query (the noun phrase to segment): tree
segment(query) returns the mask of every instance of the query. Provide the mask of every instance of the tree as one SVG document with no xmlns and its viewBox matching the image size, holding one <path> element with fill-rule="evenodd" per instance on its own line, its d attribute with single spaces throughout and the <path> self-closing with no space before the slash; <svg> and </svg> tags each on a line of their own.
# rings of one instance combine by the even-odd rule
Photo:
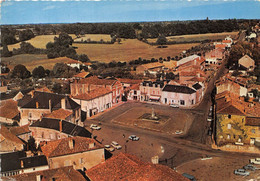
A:
<svg viewBox="0 0 260 181">
<path fill-rule="evenodd" d="M 86 54 L 82 54 L 78 56 L 78 60 L 82 62 L 89 62 L 90 60 Z"/>
<path fill-rule="evenodd" d="M 27 30 L 20 31 L 19 34 L 19 40 L 22 41 L 30 40 L 31 38 L 35 37 L 34 33 L 29 29 L 25 29 Z"/>
<path fill-rule="evenodd" d="M 46 73 L 44 68 L 41 66 L 37 66 L 39 67 L 34 68 L 32 72 L 32 76 L 35 78 L 41 78 L 45 77 L 45 73 Z"/>
<path fill-rule="evenodd" d="M 1 56 L 4 57 L 11 57 L 12 55 L 12 51 L 11 53 L 8 49 L 8 47 L 5 43 L 3 46 L 3 51 L 2 49 Z"/>
<path fill-rule="evenodd" d="M 23 79 L 28 78 L 30 77 L 30 73 L 24 65 L 20 64 L 16 65 L 11 73 L 11 77 L 14 78 L 19 78 Z"/>
<path fill-rule="evenodd" d="M 157 40 L 156 43 L 156 44 L 161 45 L 160 47 L 161 49 L 162 45 L 165 45 L 167 42 L 167 40 L 165 36 L 164 35 L 160 35 Z"/>
</svg>

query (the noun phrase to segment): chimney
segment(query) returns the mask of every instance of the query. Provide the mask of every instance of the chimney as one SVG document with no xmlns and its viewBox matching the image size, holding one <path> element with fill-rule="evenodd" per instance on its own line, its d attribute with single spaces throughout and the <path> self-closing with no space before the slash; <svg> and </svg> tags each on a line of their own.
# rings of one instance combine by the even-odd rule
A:
<svg viewBox="0 0 260 181">
<path fill-rule="evenodd" d="M 91 148 L 89 149 L 94 148 L 95 144 L 94 141 L 93 143 L 89 143 L 89 148 Z"/>
<path fill-rule="evenodd" d="M 21 162 L 21 168 L 24 168 L 24 163 L 22 159 Z"/>
<path fill-rule="evenodd" d="M 69 147 L 70 149 L 74 149 L 75 144 L 75 140 L 71 139 L 69 139 Z"/>
<path fill-rule="evenodd" d="M 60 120 L 59 123 L 59 131 L 62 132 L 62 120 Z"/>
<path fill-rule="evenodd" d="M 52 107 L 51 98 L 50 100 L 49 98 L 49 109 L 51 113 Z"/>
<path fill-rule="evenodd" d="M 61 107 L 62 109 L 66 109 L 66 102 L 65 98 L 62 98 L 61 101 Z"/>
<path fill-rule="evenodd" d="M 41 181 L 42 179 L 42 175 L 36 175 L 36 181 Z"/>
<path fill-rule="evenodd" d="M 40 108 L 39 107 L 39 102 L 36 102 L 36 109 Z"/>
</svg>

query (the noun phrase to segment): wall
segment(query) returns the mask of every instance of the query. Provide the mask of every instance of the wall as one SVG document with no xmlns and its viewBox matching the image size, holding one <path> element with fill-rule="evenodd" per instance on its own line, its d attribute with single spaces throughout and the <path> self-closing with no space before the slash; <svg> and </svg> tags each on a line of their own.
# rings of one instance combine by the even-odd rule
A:
<svg viewBox="0 0 260 181">
<path fill-rule="evenodd" d="M 2 141 L 1 139 L 0 146 L 0 153 L 3 152 L 13 152 L 14 150 L 18 151 L 23 150 L 23 144 L 14 142 L 10 140 L 5 139 Z M 2 137 L 1 134 L 0 137 Z"/>
<path fill-rule="evenodd" d="M 26 173 L 30 173 L 38 171 L 46 170 L 50 168 L 49 167 L 48 165 L 43 165 L 45 166 L 41 166 L 29 168 L 22 169 L 20 170 L 20 174 Z"/>
<path fill-rule="evenodd" d="M 100 149 L 92 150 L 89 151 L 78 153 L 67 155 L 57 157 L 53 157 L 48 159 L 49 165 L 51 169 L 54 168 L 58 168 L 66 166 L 73 166 L 74 169 L 79 169 L 84 170 L 84 168 L 87 169 L 89 169 L 104 161 L 105 161 L 104 150 L 104 148 Z"/>
<path fill-rule="evenodd" d="M 180 106 L 191 106 L 195 104 L 196 104 L 196 93 L 191 94 L 187 94 L 171 92 L 162 91 L 161 103 L 162 102 L 164 104 L 176 104 Z M 185 105 L 181 105 L 180 100 L 184 100 L 185 101 Z M 165 98 L 167 98 L 167 102 L 165 102 Z M 193 99 L 193 103 L 192 105 L 192 101 Z"/>
<path fill-rule="evenodd" d="M 159 84 L 156 88 L 154 83 L 152 87 L 151 87 L 147 85 L 148 86 L 143 86 L 143 84 L 141 84 L 140 87 L 141 97 L 141 101 L 148 101 L 150 96 L 152 95 L 155 96 L 161 97 L 162 92 L 162 88 L 160 88 Z M 147 95 L 148 100 L 145 100 L 145 95 Z"/>
<path fill-rule="evenodd" d="M 20 122 L 20 126 L 27 125 L 29 122 L 29 120 L 37 120 L 41 119 L 42 115 L 45 114 L 46 114 L 51 112 L 50 109 L 30 109 L 22 108 L 18 108 L 20 112 L 21 117 Z M 31 117 L 29 117 L 29 113 L 31 113 Z"/>
<path fill-rule="evenodd" d="M 6 118 L 4 117 L 0 117 L 0 123 L 3 123 L 11 125 L 13 124 L 15 120 Z"/>
</svg>

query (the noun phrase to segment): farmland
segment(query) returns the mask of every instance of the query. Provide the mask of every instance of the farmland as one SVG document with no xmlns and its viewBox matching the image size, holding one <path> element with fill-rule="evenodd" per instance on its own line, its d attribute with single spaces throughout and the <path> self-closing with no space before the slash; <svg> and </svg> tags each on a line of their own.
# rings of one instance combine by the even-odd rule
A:
<svg viewBox="0 0 260 181">
<path fill-rule="evenodd" d="M 100 41 L 102 38 L 104 42 L 105 41 L 111 41 L 111 39 L 110 35 L 104 34 L 85 34 L 85 35 L 79 38 L 74 39 L 74 41 L 84 41 L 90 39 L 92 41 Z"/>
<path fill-rule="evenodd" d="M 37 36 L 25 42 L 28 42 L 34 46 L 36 48 L 40 48 L 44 49 L 46 48 L 46 44 L 49 42 L 54 42 L 54 37 L 59 35 L 39 35 L 41 36 Z M 15 43 L 17 44 L 9 45 L 8 44 L 8 48 L 11 52 L 14 48 L 20 48 L 20 43 Z M 77 37 L 75 35 L 71 34 L 69 35 L 73 38 Z"/>
<path fill-rule="evenodd" d="M 232 37 L 230 38 L 235 38 L 238 34 L 238 32 L 225 32 L 223 33 L 217 33 L 199 34 L 187 35 L 175 36 L 171 36 L 167 37 L 167 40 L 170 41 L 179 42 L 177 43 L 186 42 L 198 41 L 209 40 L 213 40 L 224 39 L 225 37 L 230 35 Z M 147 39 L 149 43 L 155 43 L 157 40 L 157 38 L 153 38 L 155 39 Z"/>
<path fill-rule="evenodd" d="M 33 54 L 21 54 L 23 55 L 18 55 L 10 57 L 4 57 L 2 58 L 2 62 L 7 64 L 9 68 L 13 69 L 14 66 L 18 64 L 22 64 L 25 65 L 28 70 L 31 71 L 36 67 L 40 66 L 40 65 L 44 67 L 46 69 L 53 69 L 53 66 L 57 63 L 62 63 L 60 62 L 66 63 L 70 60 L 69 58 L 59 57 L 61 58 L 51 59 L 47 59 L 47 56 L 45 55 Z"/>
<path fill-rule="evenodd" d="M 111 60 L 120 61 L 130 61 L 136 59 L 140 57 L 147 59 L 165 57 L 169 56 L 174 57 L 179 54 L 184 50 L 188 49 L 194 46 L 198 45 L 198 43 L 186 44 L 170 45 L 166 48 L 157 48 L 156 46 L 152 46 L 140 41 L 136 39 L 122 39 L 122 41 L 119 45 L 118 43 L 112 44 L 80 44 L 74 43 L 73 46 L 78 47 L 76 50 L 78 54 L 87 54 L 90 59 L 95 61 L 108 62 L 113 61 Z"/>
</svg>

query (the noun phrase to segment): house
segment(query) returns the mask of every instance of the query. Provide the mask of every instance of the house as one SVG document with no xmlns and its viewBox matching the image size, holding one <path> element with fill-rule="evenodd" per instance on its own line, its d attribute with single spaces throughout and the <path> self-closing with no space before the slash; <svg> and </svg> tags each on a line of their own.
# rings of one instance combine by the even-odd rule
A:
<svg viewBox="0 0 260 181">
<path fill-rule="evenodd" d="M 28 142 L 28 141 L 32 135 L 32 134 L 29 128 L 29 125 L 26 125 L 22 126 L 12 127 L 9 129 L 11 133 L 15 135 L 26 142 Z"/>
<path fill-rule="evenodd" d="M 202 63 L 203 58 L 197 55 L 192 55 L 187 57 L 180 59 L 182 60 L 177 61 L 177 68 L 182 65 L 188 62 L 191 62 L 192 60 L 192 64 L 197 65 L 198 61 L 200 65 L 201 61 Z"/>
<path fill-rule="evenodd" d="M 237 71 L 240 72 L 244 75 L 248 74 L 247 73 L 247 68 L 244 66 L 240 64 L 235 64 L 229 67 L 229 73 L 233 74 L 233 73 Z"/>
<path fill-rule="evenodd" d="M 221 93 L 225 91 L 229 91 L 240 96 L 246 96 L 248 91 L 247 88 L 247 83 L 242 80 L 241 80 L 238 78 L 233 78 L 228 75 L 221 77 L 220 79 L 216 81 L 216 84 L 217 94 Z"/>
<path fill-rule="evenodd" d="M 218 146 L 231 145 L 238 145 L 242 146 L 243 145 L 260 147 L 260 114 L 259 112 L 260 108 L 260 104 L 256 102 L 252 103 L 246 102 L 242 99 L 238 97 L 239 96 L 228 91 L 226 91 L 216 95 L 216 123 L 217 121 L 216 128 L 216 142 Z"/>
<path fill-rule="evenodd" d="M 162 91 L 163 88 L 166 83 L 166 81 L 162 81 L 159 80 L 155 81 L 143 81 L 140 85 L 140 91 L 141 95 L 140 97 L 140 101 L 145 101 L 160 102 Z"/>
<path fill-rule="evenodd" d="M 201 84 L 199 83 L 194 83 L 196 84 L 192 85 L 192 88 L 196 90 L 196 103 L 200 102 L 202 99 L 204 95 L 204 90 Z"/>
<path fill-rule="evenodd" d="M 81 110 L 85 112 L 87 117 L 90 117 L 99 113 L 99 112 L 103 112 L 103 111 L 112 107 L 112 103 L 113 97 L 112 92 L 110 88 L 106 88 L 102 87 L 90 91 L 86 93 L 74 96 L 72 96 L 72 99 L 80 105 L 81 105 Z"/>
<path fill-rule="evenodd" d="M 146 76 L 147 74 L 151 74 L 155 76 L 156 76 L 156 74 L 161 72 L 164 68 L 164 64 L 159 62 L 155 62 L 153 63 L 143 64 L 136 67 L 136 73 L 138 74 L 142 74 Z"/>
<path fill-rule="evenodd" d="M 128 154 L 124 153 L 120 153 L 107 160 L 103 163 L 99 164 L 92 168 L 85 171 L 86 175 L 90 181 L 113 180 L 113 181 L 120 180 L 148 180 L 159 181 L 163 180 L 180 181 L 186 181 L 190 180 L 186 178 L 172 169 L 166 166 L 158 164 L 154 164 L 146 162 L 141 161 L 140 159 L 135 156 Z"/>
<path fill-rule="evenodd" d="M 256 33 L 252 33 L 248 36 L 246 36 L 246 39 L 250 40 L 256 38 L 257 36 L 257 34 Z"/>
<path fill-rule="evenodd" d="M 223 49 L 214 49 L 205 53 L 205 62 L 206 66 L 215 65 L 219 65 L 223 62 L 222 61 L 225 57 L 225 50 Z"/>
<path fill-rule="evenodd" d="M 206 76 L 206 74 L 202 71 L 199 69 L 192 71 L 180 71 L 179 74 L 179 79 L 180 83 L 185 83 L 185 81 L 190 80 L 193 78 L 197 77 L 198 78 L 205 78 Z"/>
<path fill-rule="evenodd" d="M 67 63 L 67 65 L 73 68 L 76 68 L 80 70 L 80 66 L 83 64 L 81 62 L 76 60 L 70 59 Z"/>
<path fill-rule="evenodd" d="M 42 149 L 43 154 L 47 157 L 49 166 L 51 169 L 56 168 L 58 168 L 66 166 L 73 166 L 74 169 L 83 171 L 87 169 L 89 169 L 104 161 L 105 161 L 105 154 L 104 147 L 96 141 L 93 139 L 83 137 L 79 137 L 78 136 L 74 137 L 71 137 L 57 140 L 53 141 L 44 142 L 40 143 L 41 151 Z"/>
<path fill-rule="evenodd" d="M 0 123 L 3 124 L 11 125 L 15 124 L 19 121 L 20 117 L 19 111 L 18 109 L 17 102 L 11 99 L 6 100 L 0 101 Z"/>
<path fill-rule="evenodd" d="M 197 100 L 196 95 L 196 90 L 187 86 L 181 85 L 173 85 L 167 84 L 162 90 L 161 103 L 171 105 L 169 104 L 174 104 L 185 107 L 191 106 L 197 103 L 196 100 Z"/>
<path fill-rule="evenodd" d="M 227 46 L 226 44 L 218 43 L 215 44 L 214 42 L 215 48 L 216 49 L 221 49 L 225 50 Z"/>
<path fill-rule="evenodd" d="M 15 135 L 10 132 L 10 130 L 4 126 L 0 124 L 0 142 L 0 153 L 11 152 L 16 151 L 23 150 L 25 143 Z"/>
<path fill-rule="evenodd" d="M 243 57 L 238 60 L 238 64 L 243 66 L 247 68 L 248 71 L 253 71 L 255 67 L 255 61 L 247 55 L 244 55 Z"/>
<path fill-rule="evenodd" d="M 48 163 L 46 157 L 43 155 L 34 155 L 29 151 L 18 151 L 9 153 L 1 154 L 0 153 L 1 161 L 1 166 L 0 175 L 3 179 L 3 177 L 8 177 L 20 174 L 27 173 L 31 173 L 35 172 L 49 169 Z"/>
<path fill-rule="evenodd" d="M 78 136 L 91 138 L 91 133 L 83 127 L 80 126 L 64 120 L 49 118 L 42 118 L 42 119 L 35 122 L 30 125 L 29 128 L 31 134 L 35 140 L 35 142 L 37 145 L 42 141 L 52 141 L 60 139 L 67 138 L 73 136 Z"/>
<path fill-rule="evenodd" d="M 135 84 L 131 86 L 129 90 L 128 97 L 129 100 L 135 100 L 140 101 L 141 93 L 140 89 L 140 85 L 139 84 Z"/>
<path fill-rule="evenodd" d="M 50 90 L 45 86 L 41 87 L 35 88 L 35 91 L 41 92 L 54 93 Z"/>
<path fill-rule="evenodd" d="M 60 118 L 59 115 L 62 118 L 67 115 L 66 119 L 74 124 L 83 125 L 83 123 L 81 120 L 81 114 L 80 105 L 78 104 L 69 97 L 68 96 L 51 93 L 44 92 L 32 91 L 31 94 L 28 94 L 18 101 L 18 111 L 19 109 L 21 115 L 20 126 L 26 125 L 27 124 L 33 121 L 39 120 L 46 115 L 51 117 Z"/>
<path fill-rule="evenodd" d="M 74 79 L 82 79 L 92 76 L 92 74 L 90 72 L 82 71 L 81 72 L 73 76 Z"/>
<path fill-rule="evenodd" d="M 120 82 L 121 82 L 122 85 L 124 89 L 131 87 L 133 85 L 139 84 L 138 85 L 142 82 L 142 80 L 134 79 L 119 78 L 116 79 Z"/>
<path fill-rule="evenodd" d="M 30 89 L 20 90 L 13 98 L 14 101 L 17 101 L 21 99 L 27 94 L 33 90 L 35 89 L 32 88 L 28 88 Z"/>
<path fill-rule="evenodd" d="M 55 181 L 53 180 L 65 181 L 84 181 L 86 180 L 81 173 L 75 170 L 72 166 L 67 166 L 69 167 L 64 167 L 53 169 L 44 170 L 31 173 L 26 173 L 13 176 L 9 177 L 17 181 L 23 181 L 28 180 L 33 181 L 50 180 Z"/>
<path fill-rule="evenodd" d="M 109 88 L 112 93 L 112 103 L 115 104 L 121 102 L 122 98 L 123 91 L 123 87 L 119 80 L 104 79 L 100 79 L 96 76 L 92 76 L 85 79 L 77 80 L 70 84 L 71 91 L 71 95 L 72 97 L 80 95 L 86 94 L 90 91 L 103 87 L 104 88 Z"/>
</svg>

